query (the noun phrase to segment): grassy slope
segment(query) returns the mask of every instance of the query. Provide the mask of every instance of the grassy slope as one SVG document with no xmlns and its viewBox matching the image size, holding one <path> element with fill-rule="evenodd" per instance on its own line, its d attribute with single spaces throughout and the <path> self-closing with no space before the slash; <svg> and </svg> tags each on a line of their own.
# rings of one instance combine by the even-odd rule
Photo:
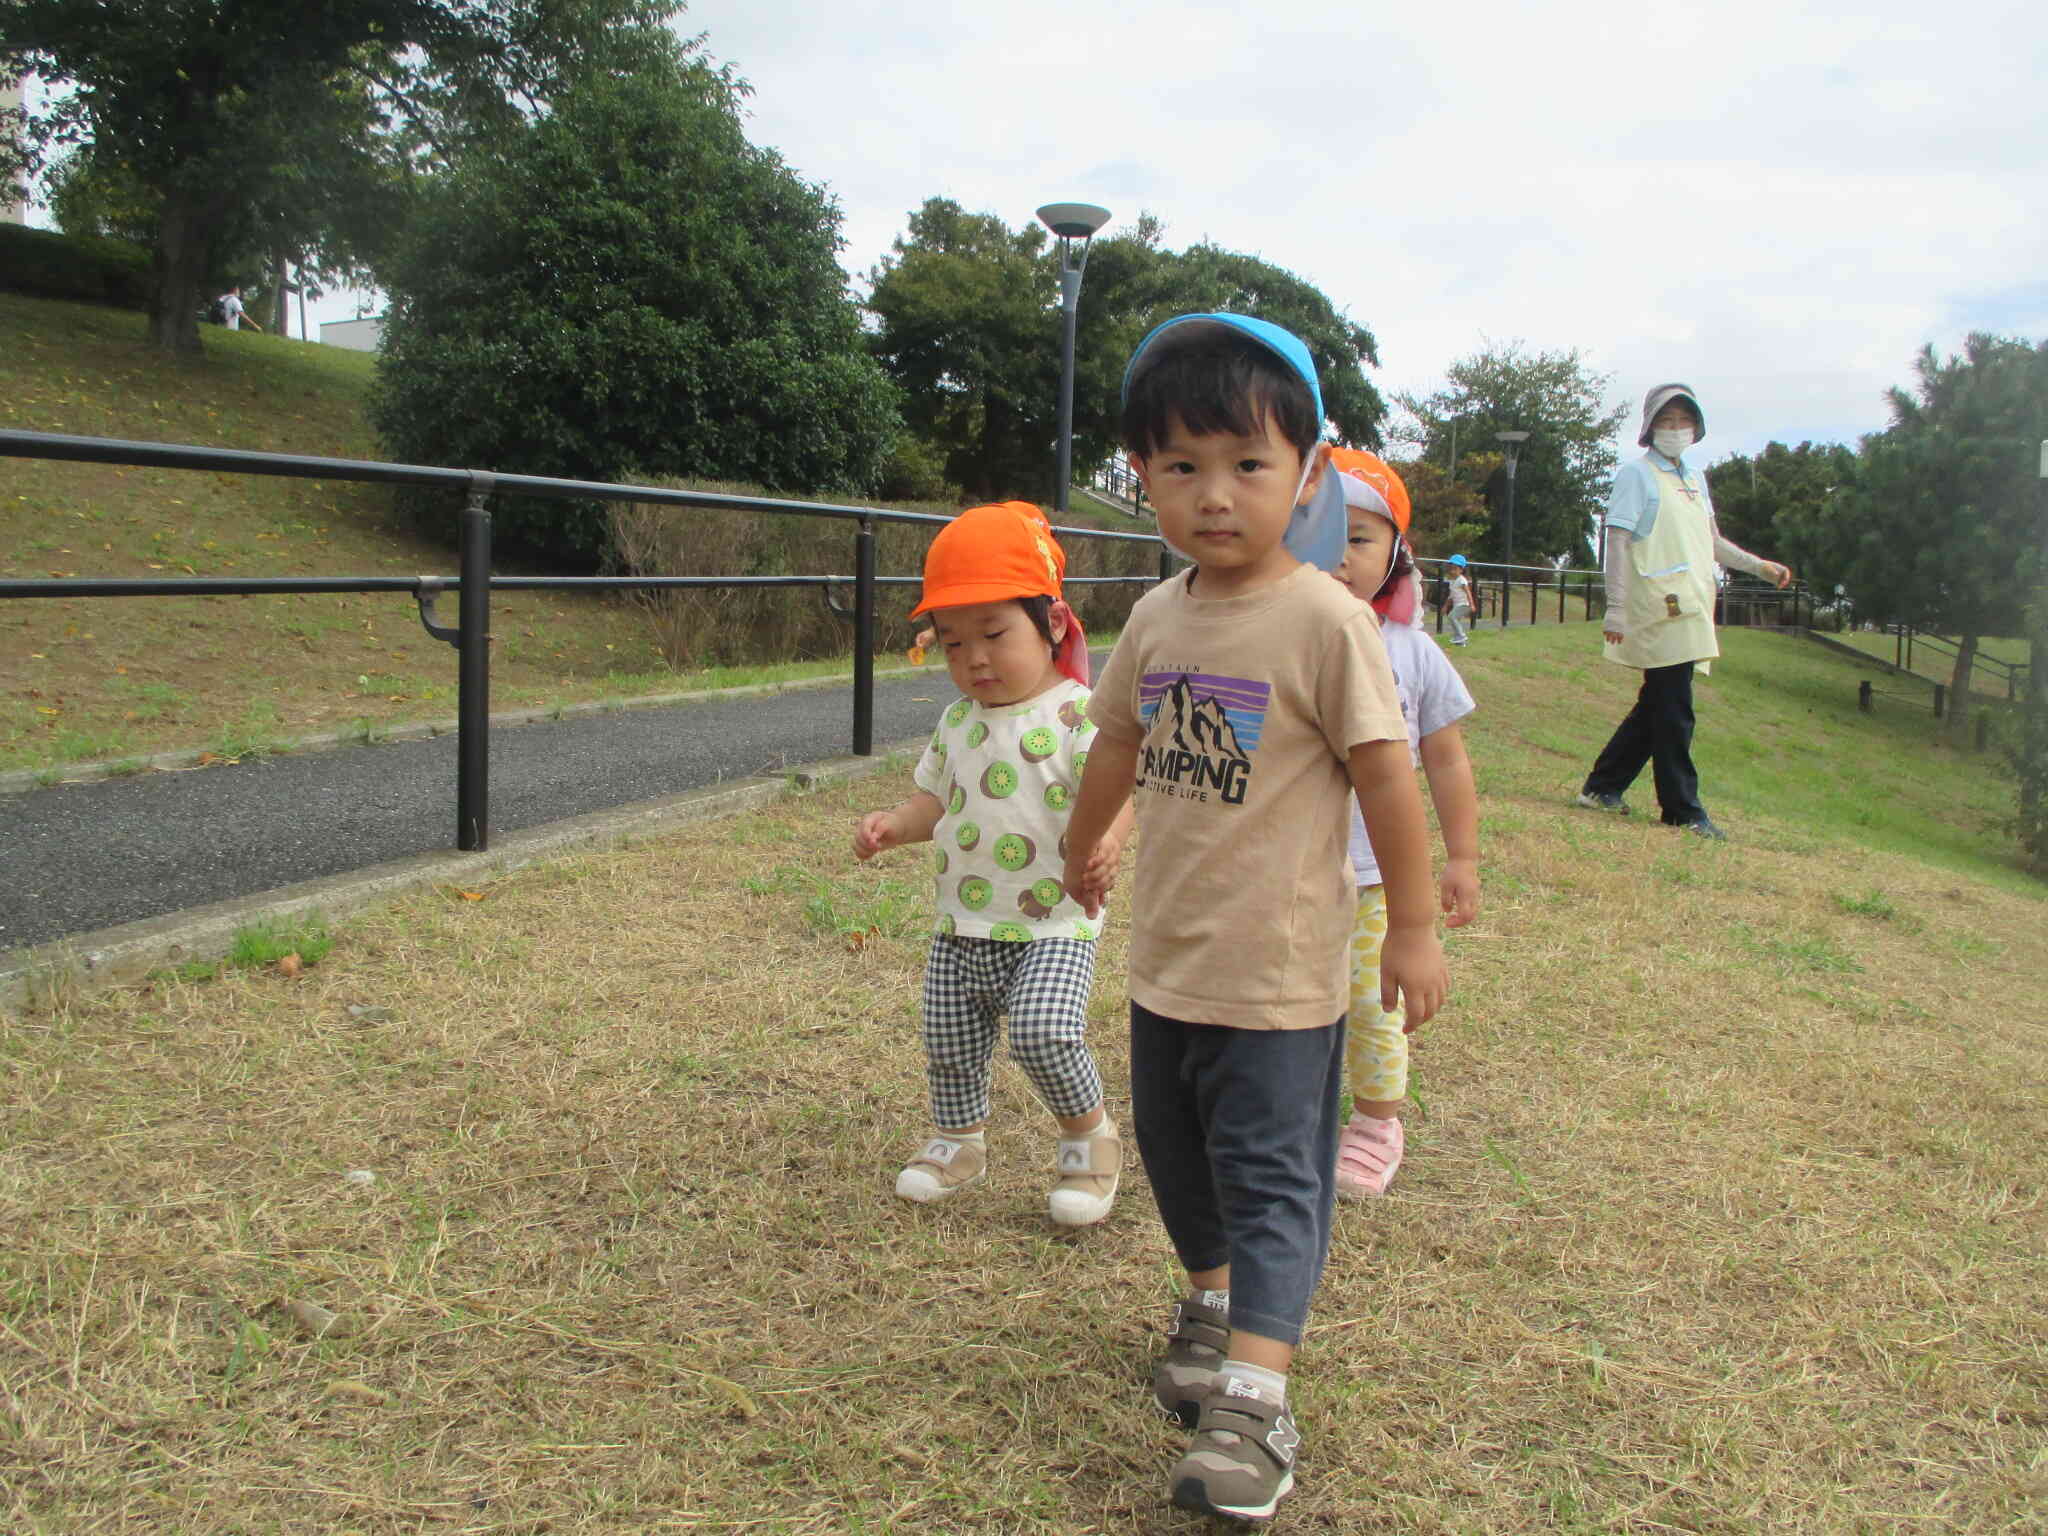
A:
<svg viewBox="0 0 2048 1536">
<path fill-rule="evenodd" d="M 991 1185 L 942 1210 L 908 1209 L 887 1192 L 922 1123 L 915 1013 L 928 866 L 912 852 L 856 868 L 845 845 L 854 813 L 900 794 L 904 775 L 503 879 L 474 899 L 425 892 L 347 926 L 326 958 L 296 983 L 269 969 L 70 999 L 0 1031 L 0 1222 L 0 1490 L 11 1530 L 402 1531 L 466 1520 L 494 1530 L 1035 1533 L 1207 1531 L 1164 1508 L 1163 1475 L 1180 1441 L 1148 1411 L 1141 1385 L 1173 1287 L 1173 1266 L 1133 1157 L 1120 1210 L 1104 1228 L 1061 1236 L 1042 1218 L 1051 1140 L 1014 1067 L 999 1069 Z M 2009 791 L 1985 762 L 1939 748 L 1918 711 L 1857 715 L 1853 667 L 1796 640 L 1739 634 L 1699 697 L 1704 789 L 1730 844 L 1571 809 L 1567 798 L 1628 697 L 1631 675 L 1593 660 L 1584 630 L 1488 636 L 1456 656 L 1482 705 L 1470 732 L 1482 790 L 1484 914 L 1450 941 L 1454 1000 L 1418 1037 L 1409 1162 L 1386 1201 L 1345 1210 L 1295 1385 L 1306 1445 L 1289 1530 L 1441 1532 L 2038 1531 L 2048 1510 L 2047 1228 L 2048 978 L 2041 886 L 2014 873 L 1996 825 Z M 1098 972 L 1093 1032 L 1113 1104 L 1127 1103 L 1122 924 L 1111 923 Z M 340 1312 L 345 1332 L 314 1342 L 284 1301 Z"/>
<path fill-rule="evenodd" d="M 19 601 L 0 606 L 0 770 L 210 745 L 228 755 L 254 744 L 315 732 L 453 715 L 456 656 L 421 630 L 409 599 L 390 595 Z M 365 486 L 0 459 L 0 576 L 379 575 L 454 571 L 454 554 L 391 516 L 389 492 Z M 166 366 L 142 352 L 140 315 L 0 294 L 0 424 L 11 428 L 365 459 L 381 457 L 362 414 L 373 363 L 367 354 L 209 328 L 203 363 Z M 493 705 L 505 709 L 843 670 L 843 660 L 676 675 L 664 666 L 644 623 L 618 603 L 593 596 L 541 593 L 494 596 Z M 1130 520 L 1082 503 L 1068 521 L 1130 532 Z"/>
</svg>

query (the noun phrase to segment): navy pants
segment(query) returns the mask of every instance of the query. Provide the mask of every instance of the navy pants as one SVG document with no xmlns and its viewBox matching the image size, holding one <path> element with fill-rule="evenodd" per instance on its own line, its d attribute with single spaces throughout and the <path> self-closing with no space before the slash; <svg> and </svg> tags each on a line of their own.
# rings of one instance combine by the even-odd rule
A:
<svg viewBox="0 0 2048 1536">
<path fill-rule="evenodd" d="M 1131 1004 L 1132 1124 L 1160 1214 L 1181 1264 L 1192 1273 L 1230 1265 L 1231 1327 L 1288 1344 L 1298 1345 L 1329 1248 L 1345 1030 L 1341 1016 L 1333 1025 L 1303 1030 L 1252 1030 L 1184 1023 Z"/>
<path fill-rule="evenodd" d="M 1699 799 L 1697 773 L 1690 754 L 1695 725 L 1692 695 L 1693 661 L 1668 666 L 1644 669 L 1637 699 L 1600 754 L 1583 787 L 1588 794 L 1623 794 L 1636 779 L 1647 761 L 1651 765 L 1663 823 L 1681 827 L 1707 818 Z"/>
</svg>

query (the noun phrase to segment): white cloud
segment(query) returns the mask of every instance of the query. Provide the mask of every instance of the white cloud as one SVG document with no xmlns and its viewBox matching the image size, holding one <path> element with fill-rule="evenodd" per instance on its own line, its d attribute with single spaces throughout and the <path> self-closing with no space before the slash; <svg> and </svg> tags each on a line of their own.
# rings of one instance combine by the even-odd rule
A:
<svg viewBox="0 0 2048 1536">
<path fill-rule="evenodd" d="M 1205 238 L 1276 261 L 1315 282 L 1379 337 L 1382 391 L 1431 388 L 1447 363 L 1491 338 L 1582 349 L 1632 405 L 1652 382 L 1680 376 L 1699 385 L 1713 423 L 1709 454 L 1802 439 L 1846 438 L 1884 425 L 1883 389 L 1908 378 L 1911 355 L 1926 341 L 1953 348 L 1973 323 L 2039 331 L 2048 324 L 2041 146 L 2048 138 L 2048 27 L 2036 10 L 1988 0 L 1811 11 L 1764 0 L 1664 9 L 1500 0 L 1430 7 L 1273 0 L 1258 10 L 1137 0 L 900 8 L 874 0 L 697 0 L 684 22 L 755 86 L 750 132 L 841 199 L 850 272 L 868 271 L 925 197 L 942 194 L 1020 225 L 1043 200 L 1074 198 L 1160 216 L 1176 246 Z"/>
</svg>

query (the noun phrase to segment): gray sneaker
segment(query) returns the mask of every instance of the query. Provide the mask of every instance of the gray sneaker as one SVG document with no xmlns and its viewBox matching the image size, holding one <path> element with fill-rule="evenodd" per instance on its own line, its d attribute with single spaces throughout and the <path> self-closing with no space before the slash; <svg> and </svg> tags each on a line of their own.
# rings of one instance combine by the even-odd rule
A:
<svg viewBox="0 0 2048 1536">
<path fill-rule="evenodd" d="M 1170 1475 L 1172 1501 L 1180 1507 L 1247 1522 L 1270 1521 L 1280 1501 L 1293 1488 L 1293 1469 L 1300 1437 L 1288 1408 L 1265 1397 L 1257 1387 L 1236 1377 L 1217 1377 L 1204 1404 L 1190 1447 Z"/>
<path fill-rule="evenodd" d="M 1620 794 L 1583 791 L 1578 794 L 1575 802 L 1579 807 L 1625 815 L 1631 814 L 1630 808 Z"/>
<path fill-rule="evenodd" d="M 1216 1372 L 1227 1357 L 1230 1333 L 1227 1305 L 1212 1305 L 1198 1296 L 1189 1296 L 1176 1302 L 1165 1355 L 1153 1369 L 1153 1391 L 1157 1404 L 1166 1415 L 1185 1428 L 1194 1428 L 1200 1417 L 1202 1404 L 1209 1394 Z"/>
</svg>

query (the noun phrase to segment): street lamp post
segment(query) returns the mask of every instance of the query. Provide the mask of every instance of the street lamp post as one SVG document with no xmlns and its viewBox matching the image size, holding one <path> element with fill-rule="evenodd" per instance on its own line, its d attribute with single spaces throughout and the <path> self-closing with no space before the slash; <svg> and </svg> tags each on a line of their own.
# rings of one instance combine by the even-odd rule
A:
<svg viewBox="0 0 2048 1536">
<path fill-rule="evenodd" d="M 1507 491 L 1504 530 L 1504 562 L 1512 565 L 1514 548 L 1514 520 L 1518 455 L 1522 445 L 1532 435 L 1527 431 L 1504 431 L 1496 433 L 1496 440 L 1503 445 L 1506 456 Z"/>
<path fill-rule="evenodd" d="M 1106 208 L 1080 203 L 1053 203 L 1038 208 L 1037 216 L 1058 238 L 1063 319 L 1062 356 L 1057 453 L 1056 512 L 1063 518 L 1070 503 L 1073 391 L 1078 300 L 1091 238 L 1112 216 Z"/>
</svg>

